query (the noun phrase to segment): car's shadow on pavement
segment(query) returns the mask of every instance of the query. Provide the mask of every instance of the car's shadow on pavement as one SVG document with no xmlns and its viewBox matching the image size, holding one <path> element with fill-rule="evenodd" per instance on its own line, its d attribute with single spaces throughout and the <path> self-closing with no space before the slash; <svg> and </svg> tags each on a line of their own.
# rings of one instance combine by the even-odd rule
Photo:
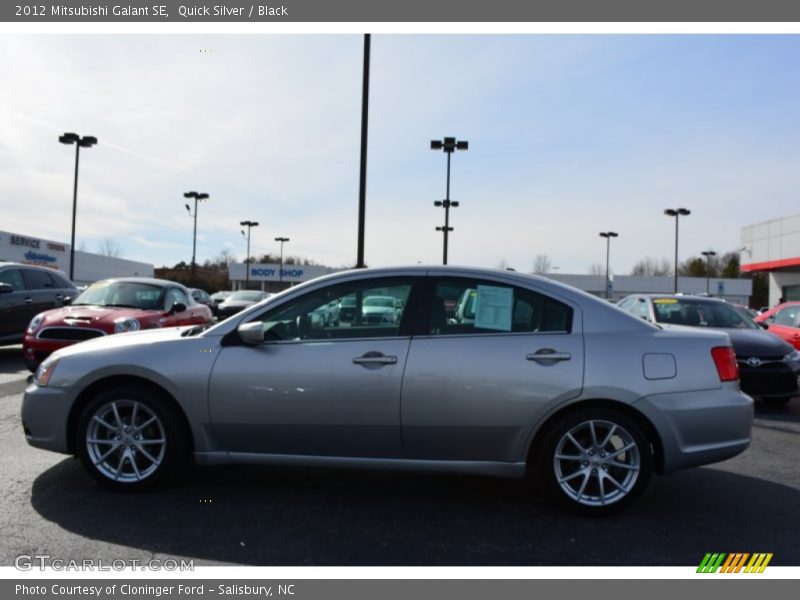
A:
<svg viewBox="0 0 800 600">
<path fill-rule="evenodd" d="M 87 476 L 76 459 L 66 459 L 39 476 L 32 486 L 32 506 L 42 517 L 79 536 L 170 556 L 253 565 L 698 565 L 706 552 L 774 552 L 773 565 L 800 565 L 800 490 L 711 468 L 694 469 L 654 480 L 645 496 L 628 511 L 605 519 L 574 517 L 548 505 L 520 481 L 462 476 L 317 469 L 250 467 L 200 468 L 151 492 L 129 495 L 108 491 Z M 781 528 L 775 529 L 776 515 L 784 515 Z"/>
</svg>

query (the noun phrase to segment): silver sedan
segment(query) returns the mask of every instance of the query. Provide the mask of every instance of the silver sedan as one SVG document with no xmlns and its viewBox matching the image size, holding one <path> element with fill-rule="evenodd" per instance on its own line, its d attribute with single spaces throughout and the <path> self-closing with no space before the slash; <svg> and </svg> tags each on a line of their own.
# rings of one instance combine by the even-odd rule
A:
<svg viewBox="0 0 800 600">
<path fill-rule="evenodd" d="M 702 331 L 666 331 L 576 289 L 543 278 L 505 271 L 443 267 L 352 270 L 317 279 L 268 299 L 215 326 L 143 331 L 92 340 L 60 350 L 42 364 L 24 398 L 21 417 L 28 442 L 33 446 L 78 456 L 94 478 L 118 490 L 137 490 L 158 483 L 192 458 L 198 464 L 232 463 L 347 466 L 444 471 L 514 477 L 529 475 L 562 505 L 587 513 L 605 513 L 628 505 L 646 486 L 652 472 L 663 473 L 728 459 L 749 446 L 754 404 L 740 391 L 735 356 L 725 333 Z M 364 299 L 377 296 L 395 298 L 403 313 L 394 321 L 362 319 Z M 353 318 L 327 321 L 312 317 L 324 306 L 355 306 Z M 457 307 L 464 296 L 475 298 L 468 310 Z"/>
</svg>

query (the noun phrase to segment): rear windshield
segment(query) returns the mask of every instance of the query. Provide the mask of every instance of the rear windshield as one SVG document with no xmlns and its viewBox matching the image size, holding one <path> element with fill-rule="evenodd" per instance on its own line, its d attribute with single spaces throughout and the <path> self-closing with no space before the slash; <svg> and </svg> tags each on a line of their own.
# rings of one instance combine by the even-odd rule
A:
<svg viewBox="0 0 800 600">
<path fill-rule="evenodd" d="M 758 329 L 758 325 L 745 315 L 728 304 L 721 302 L 705 302 L 701 300 L 676 298 L 654 298 L 653 303 L 657 323 L 718 328 L 743 328 Z"/>
</svg>

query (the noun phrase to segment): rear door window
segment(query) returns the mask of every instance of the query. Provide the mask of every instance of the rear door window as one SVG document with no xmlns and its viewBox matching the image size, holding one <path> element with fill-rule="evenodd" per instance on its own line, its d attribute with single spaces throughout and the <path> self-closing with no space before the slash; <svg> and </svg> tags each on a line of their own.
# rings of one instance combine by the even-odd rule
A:
<svg viewBox="0 0 800 600">
<path fill-rule="evenodd" d="M 49 273 L 43 270 L 31 269 L 24 269 L 24 276 L 28 284 L 29 289 L 34 290 L 54 289 L 57 287 Z"/>
<path fill-rule="evenodd" d="M 570 332 L 572 327 L 572 310 L 569 306 L 537 292 L 506 284 L 468 278 L 439 278 L 435 284 L 430 317 L 426 334 L 431 335 L 502 333 Z"/>
</svg>

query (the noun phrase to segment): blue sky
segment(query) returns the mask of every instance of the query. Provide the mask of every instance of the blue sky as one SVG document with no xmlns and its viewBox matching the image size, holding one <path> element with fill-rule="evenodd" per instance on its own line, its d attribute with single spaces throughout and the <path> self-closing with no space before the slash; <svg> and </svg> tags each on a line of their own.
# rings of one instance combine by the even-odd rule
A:
<svg viewBox="0 0 800 600">
<path fill-rule="evenodd" d="M 672 258 L 674 228 L 662 209 L 684 205 L 694 213 L 681 222 L 681 257 L 712 247 L 719 252 L 737 249 L 742 225 L 800 212 L 800 115 L 800 36 L 612 35 L 374 35 L 371 83 L 366 260 L 371 266 L 440 262 L 442 211 L 431 204 L 444 195 L 445 157 L 428 149 L 430 139 L 451 135 L 470 141 L 470 150 L 453 157 L 452 198 L 462 203 L 452 212 L 450 263 L 530 269 L 536 254 L 547 254 L 561 272 L 586 273 L 591 264 L 605 262 L 605 245 L 597 232 L 612 229 L 621 234 L 612 244 L 612 269 L 624 274 L 643 256 Z M 184 210 L 183 191 L 207 191 L 213 200 L 199 209 L 198 262 L 229 249 L 243 258 L 245 247 L 238 222 L 247 218 L 262 223 L 253 233 L 253 254 L 277 251 L 276 235 L 292 238 L 285 251 L 337 267 L 355 262 L 360 120 L 362 37 L 343 35 L 1 35 L 0 104 L 0 229 L 68 241 L 74 154 L 56 141 L 63 130 L 98 136 L 101 143 L 81 156 L 77 244 L 93 252 L 109 237 L 119 244 L 123 257 L 163 265 L 191 259 L 192 222 Z"/>
</svg>

